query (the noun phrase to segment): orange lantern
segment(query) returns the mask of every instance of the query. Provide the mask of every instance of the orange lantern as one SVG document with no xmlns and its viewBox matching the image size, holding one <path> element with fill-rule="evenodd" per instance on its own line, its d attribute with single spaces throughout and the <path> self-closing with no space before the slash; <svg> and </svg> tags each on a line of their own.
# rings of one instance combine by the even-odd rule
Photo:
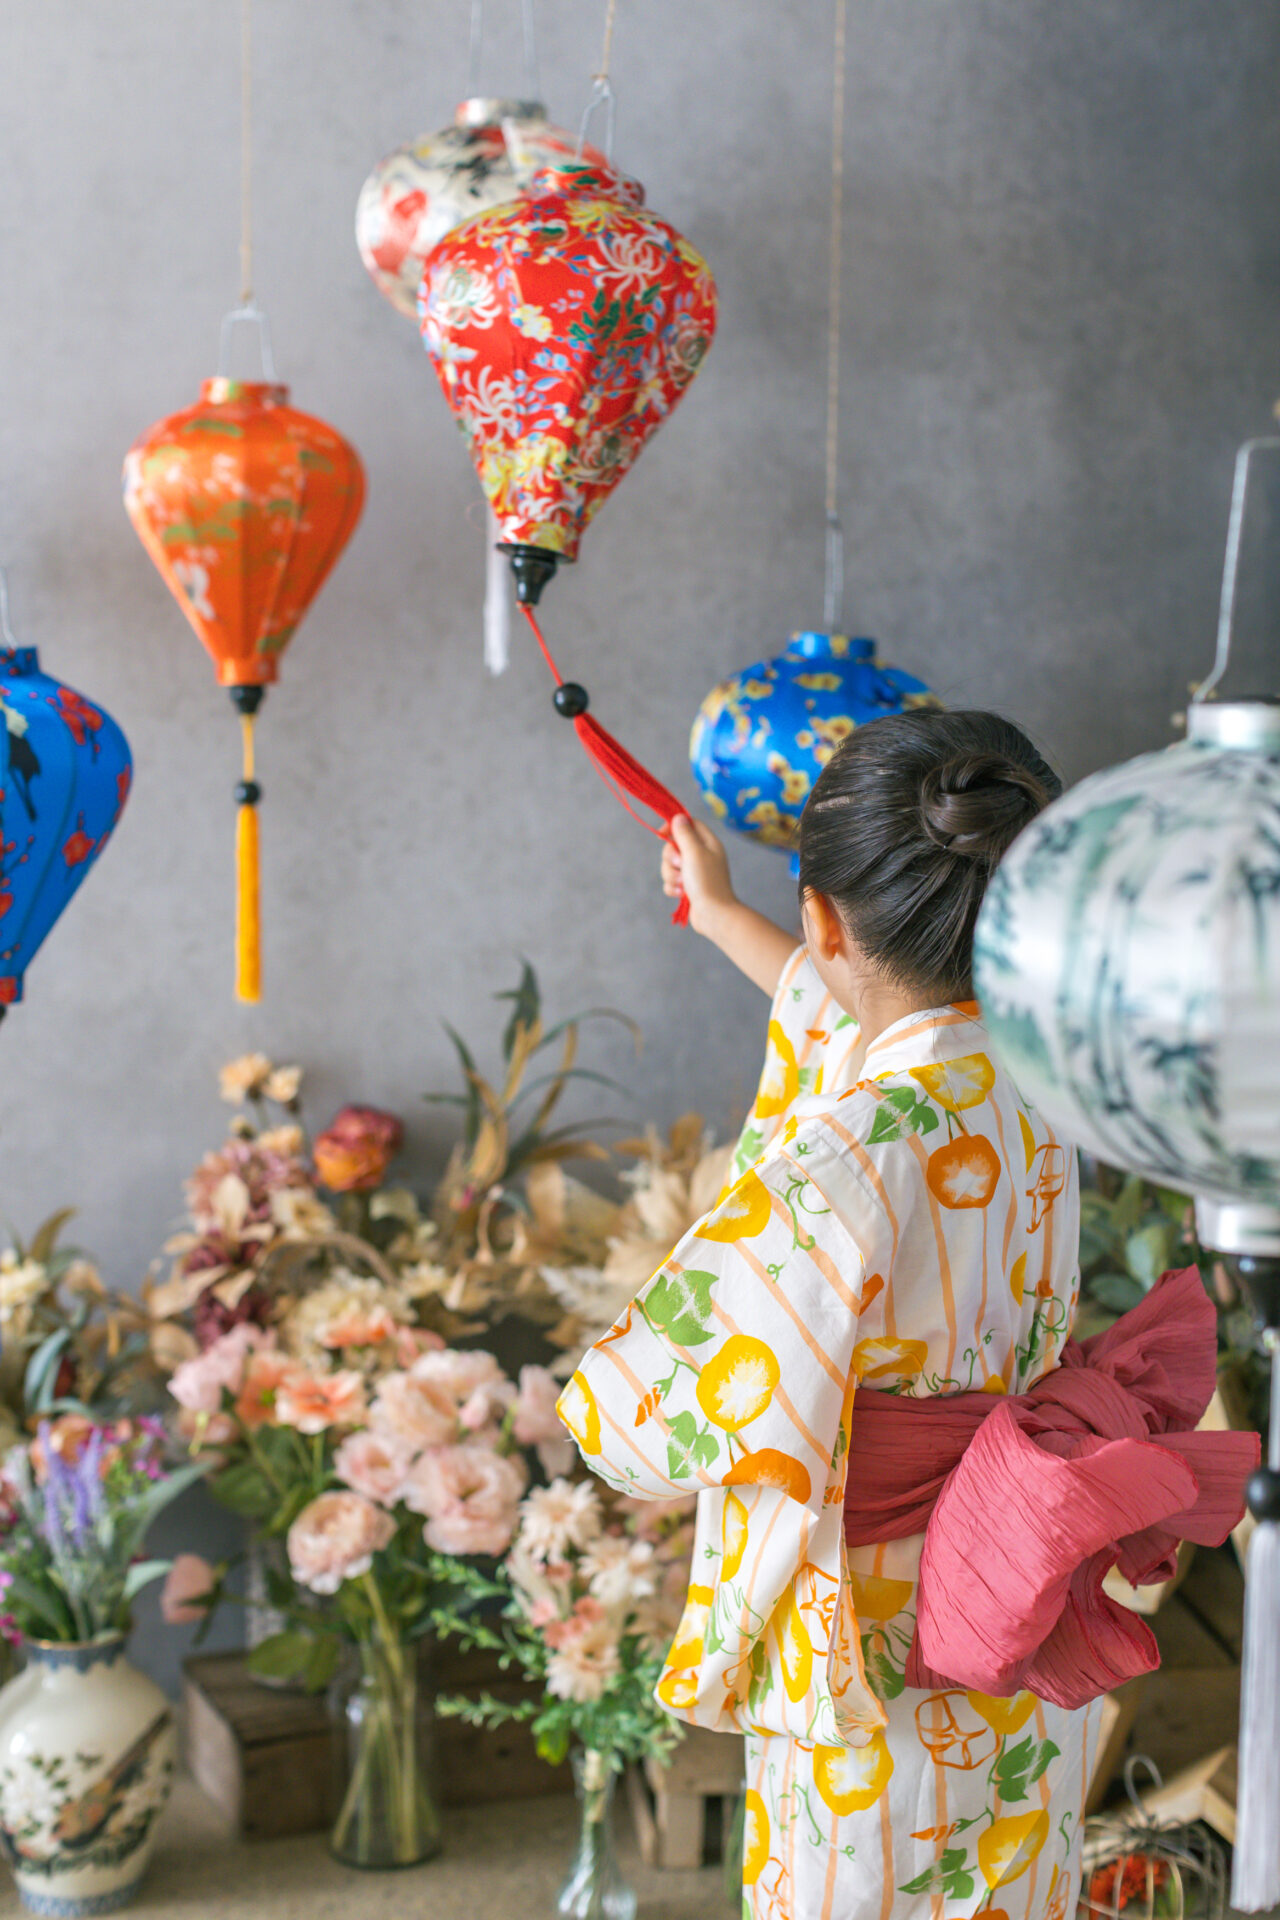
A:
<svg viewBox="0 0 1280 1920">
<path fill-rule="evenodd" d="M 250 384 L 221 374 L 203 383 L 198 403 L 160 421 L 140 437 L 125 458 L 124 506 L 150 557 L 208 652 L 241 717 L 244 746 L 243 778 L 237 789 L 237 995 L 246 1002 L 261 999 L 258 802 L 262 794 L 254 776 L 254 720 L 266 687 L 276 680 L 281 655 L 354 530 L 364 499 L 364 472 L 355 450 L 332 427 L 287 405 L 288 388 L 275 382 L 263 318 L 256 308 L 243 308 L 228 318 L 253 320 L 263 328 L 264 380 Z"/>
</svg>

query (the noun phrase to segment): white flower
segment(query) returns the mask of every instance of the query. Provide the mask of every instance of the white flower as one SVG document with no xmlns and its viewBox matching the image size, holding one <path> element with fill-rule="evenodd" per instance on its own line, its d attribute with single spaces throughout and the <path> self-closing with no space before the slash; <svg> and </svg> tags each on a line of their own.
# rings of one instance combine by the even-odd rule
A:
<svg viewBox="0 0 1280 1920">
<path fill-rule="evenodd" d="M 260 1094 L 269 1078 L 275 1070 L 269 1058 L 260 1051 L 239 1056 L 225 1064 L 219 1072 L 219 1089 L 222 1099 L 232 1104 L 238 1104 L 248 1097 Z"/>
<path fill-rule="evenodd" d="M 616 1636 L 608 1623 L 602 1620 L 571 1639 L 547 1660 L 547 1689 L 555 1697 L 580 1702 L 598 1701 L 622 1670 Z"/>
<path fill-rule="evenodd" d="M 623 1607 L 652 1595 L 656 1589 L 653 1571 L 654 1549 L 648 1541 L 631 1541 L 616 1535 L 605 1535 L 593 1541 L 580 1564 L 580 1573 L 588 1580 L 590 1592 L 609 1608 Z"/>
<path fill-rule="evenodd" d="M 265 1097 L 279 1104 L 290 1105 L 298 1098 L 303 1070 L 297 1065 L 274 1067 L 261 1088 Z"/>
<path fill-rule="evenodd" d="M 586 1548 L 601 1532 L 601 1512 L 594 1487 L 588 1482 L 574 1484 L 558 1478 L 547 1487 L 532 1490 L 521 1505 L 520 1544 L 531 1559 L 545 1563 L 563 1560 L 568 1550 Z"/>
<path fill-rule="evenodd" d="M 47 1271 L 41 1262 L 28 1259 L 20 1261 L 13 1249 L 6 1249 L 0 1256 L 0 1324 L 13 1320 L 48 1288 L 49 1282 Z"/>
</svg>

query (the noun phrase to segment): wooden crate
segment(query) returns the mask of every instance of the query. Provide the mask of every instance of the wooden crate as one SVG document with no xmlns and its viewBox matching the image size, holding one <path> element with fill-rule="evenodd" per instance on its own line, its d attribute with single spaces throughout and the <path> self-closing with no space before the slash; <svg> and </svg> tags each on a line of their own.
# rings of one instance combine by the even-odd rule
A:
<svg viewBox="0 0 1280 1920">
<path fill-rule="evenodd" d="M 191 1658 L 185 1665 L 182 1716 L 184 1762 L 199 1786 L 245 1838 L 272 1838 L 326 1828 L 338 1813 L 339 1776 L 332 1730 L 324 1697 L 265 1687 L 250 1676 L 241 1653 Z M 491 1730 L 443 1719 L 436 1724 L 436 1781 L 440 1804 L 447 1807 L 568 1792 L 571 1786 L 567 1767 L 551 1767 L 537 1757 L 531 1735 L 522 1724 Z M 502 1672 L 491 1655 L 440 1652 L 435 1680 L 442 1692 L 487 1690 L 503 1700 L 529 1696 L 527 1684 Z"/>
<path fill-rule="evenodd" d="M 743 1791 L 745 1768 L 744 1742 L 740 1736 L 714 1733 L 698 1727 L 687 1727 L 667 1766 L 651 1760 L 631 1770 L 627 1783 L 641 1856 L 647 1865 L 674 1869 L 693 1868 L 712 1863 L 717 1851 L 710 1844 L 714 1832 L 723 1846 L 732 1816 L 732 1809 Z"/>
</svg>

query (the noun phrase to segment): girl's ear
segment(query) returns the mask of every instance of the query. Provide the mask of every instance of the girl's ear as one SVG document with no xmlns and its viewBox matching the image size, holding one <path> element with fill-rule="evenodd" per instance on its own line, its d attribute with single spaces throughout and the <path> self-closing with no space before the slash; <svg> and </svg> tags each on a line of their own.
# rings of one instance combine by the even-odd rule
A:
<svg viewBox="0 0 1280 1920">
<path fill-rule="evenodd" d="M 824 961 L 830 964 L 846 956 L 849 937 L 843 922 L 828 897 L 820 892 L 810 891 L 805 896 L 802 911 L 802 917 L 807 943 L 811 951 Z"/>
</svg>

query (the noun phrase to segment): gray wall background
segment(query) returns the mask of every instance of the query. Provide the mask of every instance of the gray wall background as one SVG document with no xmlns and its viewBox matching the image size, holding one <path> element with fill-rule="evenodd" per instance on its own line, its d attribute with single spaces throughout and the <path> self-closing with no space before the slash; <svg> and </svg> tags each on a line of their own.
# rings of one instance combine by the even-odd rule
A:
<svg viewBox="0 0 1280 1920">
<path fill-rule="evenodd" d="M 404 1113 L 417 1172 L 444 1155 L 449 1125 L 418 1096 L 452 1081 L 445 1016 L 491 1057 L 497 991 L 527 953 L 557 1014 L 608 1003 L 637 1018 L 648 1039 L 638 1066 L 607 1036 L 593 1058 L 634 1085 L 637 1115 L 665 1121 L 693 1105 L 724 1131 L 749 1097 L 762 1037 L 762 1003 L 707 946 L 668 927 L 650 844 L 607 798 L 549 703 L 545 671 L 526 646 L 501 682 L 482 675 L 479 634 L 484 525 L 472 472 L 416 334 L 373 291 L 351 240 L 355 197 L 367 169 L 396 142 L 446 120 L 466 87 L 466 0 L 258 0 L 255 37 L 257 284 L 296 403 L 341 427 L 363 452 L 371 484 L 363 525 L 292 648 L 262 721 L 267 1002 L 244 1010 L 231 997 L 232 797 L 239 745 L 226 697 L 122 514 L 119 462 L 137 432 L 195 397 L 238 289 L 238 9 L 232 0 L 2 0 L 0 19 L 0 531 L 20 636 L 121 720 L 136 751 L 137 785 L 116 840 L 29 975 L 29 998 L 0 1033 L 0 1213 L 26 1230 L 55 1205 L 77 1204 L 79 1236 L 115 1281 L 135 1285 L 178 1214 L 180 1176 L 221 1135 L 216 1066 L 249 1046 L 307 1065 L 309 1119 L 358 1098 Z M 1070 777 L 1162 742 L 1211 650 L 1233 452 L 1280 394 L 1280 5 L 1261 0 L 850 0 L 842 488 L 848 543 L 847 623 L 955 703 L 996 705 L 1027 725 Z M 688 722 L 711 683 L 821 619 L 830 0 L 622 0 L 614 50 L 619 159 L 712 263 L 721 294 L 720 336 L 691 394 L 587 533 L 582 560 L 547 594 L 547 632 L 607 723 L 683 793 Z M 555 117 L 576 123 L 598 55 L 603 0 L 541 0 L 543 90 Z M 519 90 L 517 0 L 489 0 L 483 90 Z M 741 890 L 781 918 L 793 907 L 785 861 L 740 851 Z"/>
</svg>

